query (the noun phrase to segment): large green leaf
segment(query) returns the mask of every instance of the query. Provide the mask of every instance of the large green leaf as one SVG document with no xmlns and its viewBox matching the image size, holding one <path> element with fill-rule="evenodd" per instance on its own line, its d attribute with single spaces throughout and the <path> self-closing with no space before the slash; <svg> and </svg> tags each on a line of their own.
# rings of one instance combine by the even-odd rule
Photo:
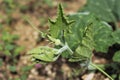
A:
<svg viewBox="0 0 120 80">
<path fill-rule="evenodd" d="M 105 21 L 110 22 L 115 22 L 116 20 L 120 20 L 120 0 L 87 0 L 87 4 L 83 7 L 82 11 L 85 11 L 96 14 L 99 18 Z"/>
<path fill-rule="evenodd" d="M 120 62 L 120 51 L 117 51 L 113 57 L 113 61 Z"/>
<path fill-rule="evenodd" d="M 113 8 L 113 10 L 114 14 L 118 21 L 120 21 L 120 0 L 115 0 L 114 10 Z M 113 1 L 114 1 L 114 0 L 113 0 Z"/>
<path fill-rule="evenodd" d="M 69 60 L 69 61 L 74 62 L 76 61 L 87 60 L 87 58 L 90 58 L 92 54 L 92 52 L 94 48 L 94 32 L 93 34 L 94 30 L 94 23 L 95 19 L 94 15 L 91 15 L 82 13 L 78 13 L 78 14 L 69 15 L 69 17 L 68 15 L 69 19 L 71 19 L 75 21 L 75 22 L 72 26 L 70 30 L 71 34 L 67 34 L 67 32 L 65 35 L 65 39 L 70 47 L 74 50 L 74 54 L 72 56 Z"/>
<path fill-rule="evenodd" d="M 105 22 L 98 20 L 100 19 L 94 18 L 97 17 L 92 14 L 86 13 L 76 13 L 78 14 L 73 14 L 68 16 L 70 20 L 74 20 L 75 22 L 76 23 L 72 24 L 72 26 L 70 30 L 70 33 L 65 34 L 65 38 L 68 44 L 73 50 L 77 48 L 78 46 L 79 45 L 80 45 L 82 41 L 86 41 L 84 40 L 83 39 L 85 33 L 86 35 L 85 30 L 85 28 L 86 30 L 89 26 L 91 30 L 92 29 L 89 33 L 88 31 L 89 36 L 92 32 L 93 33 L 93 37 L 90 38 L 93 39 L 95 44 L 94 43 L 94 48 L 96 51 L 103 52 L 107 52 L 107 51 L 110 45 L 111 46 L 114 42 L 113 37 L 111 35 L 113 31 L 112 32 L 112 27 Z M 90 41 L 89 43 L 86 44 L 88 45 L 92 42 L 90 40 L 91 39 L 87 39 L 89 41 Z"/>
<path fill-rule="evenodd" d="M 78 61 L 82 59 L 85 60 L 85 56 L 86 58 L 90 58 L 92 54 L 92 51 L 95 50 L 99 52 L 107 52 L 110 45 L 111 46 L 114 42 L 112 35 L 111 37 L 112 31 L 112 29 L 110 25 L 109 25 L 105 22 L 101 21 L 93 15 L 88 13 L 80 13 L 76 14 L 73 14 L 68 16 L 70 20 L 74 20 L 75 22 L 70 29 L 70 33 L 66 33 L 65 36 L 65 40 L 73 51 L 74 51 L 74 55 L 73 53 L 71 60 L 70 58 L 70 61 Z M 80 57 L 82 56 L 83 58 Z"/>
<path fill-rule="evenodd" d="M 82 13 L 75 13 L 77 14 L 68 15 L 69 20 L 73 20 L 76 22 L 73 23 L 71 29 L 70 27 L 70 32 L 65 32 L 65 36 L 64 34 L 65 38 L 65 40 L 73 51 L 74 50 L 79 46 L 77 45 L 80 45 L 83 40 L 83 38 L 86 33 L 86 29 L 90 26 L 91 26 L 91 24 L 95 21 L 93 15 L 86 14 Z"/>
<path fill-rule="evenodd" d="M 93 25 L 89 25 L 85 30 L 85 34 L 83 36 L 82 41 L 76 50 L 77 53 L 82 56 L 88 58 L 90 58 L 92 54 L 92 52 L 94 49 L 94 41 L 93 36 L 94 38 L 93 28 L 94 30 Z"/>
</svg>

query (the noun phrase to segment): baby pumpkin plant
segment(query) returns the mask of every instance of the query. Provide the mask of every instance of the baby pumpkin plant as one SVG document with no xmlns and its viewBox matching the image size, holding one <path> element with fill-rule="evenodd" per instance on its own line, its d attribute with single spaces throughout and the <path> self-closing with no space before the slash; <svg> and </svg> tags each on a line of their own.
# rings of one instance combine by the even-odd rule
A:
<svg viewBox="0 0 120 80">
<path fill-rule="evenodd" d="M 92 62 L 92 55 L 94 50 L 98 52 L 102 52 L 107 53 L 109 47 L 116 43 L 120 44 L 119 43 L 120 40 L 119 33 L 120 35 L 119 31 L 114 31 L 113 33 L 112 27 L 105 22 L 100 20 L 99 18 L 94 15 L 90 13 L 77 13 L 66 16 L 65 15 L 62 8 L 61 3 L 58 7 L 58 15 L 55 21 L 49 19 L 50 26 L 49 31 L 48 33 L 44 33 L 40 31 L 44 37 L 48 38 L 54 45 L 54 47 L 45 46 L 41 46 L 34 49 L 28 52 L 28 53 L 31 57 L 33 61 L 38 62 L 45 63 L 52 62 L 56 61 L 59 57 L 60 56 L 67 59 L 70 62 L 77 62 L 81 64 L 82 66 L 84 63 L 84 67 L 88 67 L 90 65 L 96 68 L 112 80 L 113 80 L 111 76 L 110 76 L 95 64 L 93 63 Z M 117 60 L 118 62 L 118 59 L 119 58 L 115 57 L 112 59 L 115 61 Z M 117 53 L 116 53 L 115 56 L 119 54 Z"/>
</svg>

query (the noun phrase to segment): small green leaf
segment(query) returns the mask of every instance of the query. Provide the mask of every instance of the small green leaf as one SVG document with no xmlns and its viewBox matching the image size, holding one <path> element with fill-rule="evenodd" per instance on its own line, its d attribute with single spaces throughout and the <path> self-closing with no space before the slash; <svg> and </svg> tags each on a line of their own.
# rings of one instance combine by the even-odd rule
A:
<svg viewBox="0 0 120 80">
<path fill-rule="evenodd" d="M 49 40 L 55 43 L 55 45 L 61 45 L 61 41 L 58 39 L 56 39 L 48 35 Z"/>
<path fill-rule="evenodd" d="M 12 40 L 16 40 L 19 39 L 19 36 L 15 34 L 11 34 L 11 36 Z"/>
<path fill-rule="evenodd" d="M 65 18 L 63 11 L 61 3 L 58 8 L 58 16 L 56 20 L 57 21 L 53 21 L 49 19 L 50 25 L 50 33 L 51 37 L 56 38 L 56 39 L 58 38 L 62 39 L 61 38 L 63 34 L 63 31 L 67 29 L 69 29 L 70 25 L 74 22 L 72 21 L 68 21 L 66 17 Z"/>
<path fill-rule="evenodd" d="M 14 41 L 14 40 L 18 39 L 18 35 L 12 34 L 8 33 L 10 32 L 4 31 L 3 30 L 1 39 L 6 43 L 13 43 Z"/>
<path fill-rule="evenodd" d="M 9 66 L 9 70 L 12 72 L 16 72 L 16 66 Z"/>
<path fill-rule="evenodd" d="M 20 79 L 21 80 L 27 80 L 28 75 L 26 74 L 25 74 L 21 76 Z"/>
<path fill-rule="evenodd" d="M 22 46 L 16 46 L 16 48 L 14 50 L 14 56 L 20 55 L 18 54 L 25 48 Z"/>
<path fill-rule="evenodd" d="M 4 31 L 3 33 L 2 31 L 2 35 L 1 39 L 4 41 L 8 41 L 10 37 L 9 33 Z"/>
<path fill-rule="evenodd" d="M 14 49 L 15 47 L 15 45 L 11 44 L 6 44 L 5 46 L 5 50 L 9 50 L 10 51 Z"/>
<path fill-rule="evenodd" d="M 52 62 L 56 60 L 59 56 L 59 54 L 55 54 L 58 52 L 58 49 L 52 48 L 45 46 L 42 46 L 38 47 L 28 52 L 28 55 L 29 53 L 34 60 L 38 60 L 42 62 Z"/>
<path fill-rule="evenodd" d="M 118 62 L 120 62 L 120 51 L 117 51 L 114 55 L 113 57 L 113 61 Z"/>
<path fill-rule="evenodd" d="M 6 56 L 11 56 L 11 54 L 9 50 L 5 50 L 4 53 Z"/>
<path fill-rule="evenodd" d="M 29 66 L 24 66 L 22 69 L 23 72 L 27 72 L 33 68 L 33 66 L 31 65 Z"/>
</svg>

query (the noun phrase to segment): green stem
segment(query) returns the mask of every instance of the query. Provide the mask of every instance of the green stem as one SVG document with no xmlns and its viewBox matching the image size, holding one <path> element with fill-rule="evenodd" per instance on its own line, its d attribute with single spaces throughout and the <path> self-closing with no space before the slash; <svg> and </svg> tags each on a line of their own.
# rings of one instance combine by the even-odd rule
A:
<svg viewBox="0 0 120 80">
<path fill-rule="evenodd" d="M 111 76 L 106 73 L 106 72 L 96 65 L 92 63 L 89 64 L 96 68 L 109 78 L 109 79 L 114 80 Z"/>
<path fill-rule="evenodd" d="M 67 46 L 67 50 L 71 53 L 69 54 L 73 54 L 74 53 L 68 45 L 66 42 L 65 45 Z"/>
<path fill-rule="evenodd" d="M 59 54 L 62 53 L 67 50 L 71 53 L 69 54 L 73 54 L 73 52 L 66 43 L 64 46 L 62 43 L 62 48 L 60 48 L 58 52 L 55 54 Z"/>
<path fill-rule="evenodd" d="M 26 21 L 31 25 L 31 27 L 41 34 L 41 35 L 43 38 L 47 35 L 46 34 L 36 28 L 31 22 L 28 18 L 27 16 L 23 16 Z"/>
</svg>

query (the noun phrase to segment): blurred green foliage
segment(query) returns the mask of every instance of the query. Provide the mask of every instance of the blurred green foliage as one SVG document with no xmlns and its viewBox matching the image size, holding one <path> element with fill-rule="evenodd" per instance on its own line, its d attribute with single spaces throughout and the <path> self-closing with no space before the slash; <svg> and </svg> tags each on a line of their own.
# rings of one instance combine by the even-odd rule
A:
<svg viewBox="0 0 120 80">
<path fill-rule="evenodd" d="M 3 61 L 4 60 L 0 59 L 0 68 L 3 64 Z"/>
<path fill-rule="evenodd" d="M 14 58 L 15 60 L 17 56 L 21 54 L 20 53 L 24 50 L 24 47 L 22 46 L 17 45 L 15 42 L 19 37 L 18 35 L 12 34 L 8 31 L 5 29 L 6 28 L 2 26 L 1 28 L 1 32 L 0 45 L 0 52 L 4 54 L 2 55 L 4 55 L 10 58 L 14 61 L 15 61 Z"/>
<path fill-rule="evenodd" d="M 19 54 L 23 49 L 23 47 L 21 46 L 16 45 L 14 41 L 19 38 L 18 37 L 17 35 L 10 34 L 9 32 L 3 31 L 2 34 L 1 39 L 2 43 L 0 45 L 0 50 L 4 52 L 3 53 L 7 56 L 14 56 L 14 57 L 18 55 L 19 55 Z"/>
<path fill-rule="evenodd" d="M 6 28 L 1 25 L 3 24 L 0 24 L 0 34 L 1 32 L 0 41 L 0 54 L 1 54 L 7 58 L 8 58 L 10 62 L 8 62 L 9 64 L 8 69 L 11 73 L 16 74 L 18 73 L 17 67 L 19 67 L 15 64 L 18 64 L 18 56 L 20 56 L 20 53 L 25 49 L 23 48 L 25 47 L 21 46 L 18 45 L 14 42 L 19 39 L 19 36 L 15 34 L 11 34 Z M 33 65 L 27 65 L 29 64 L 25 65 L 20 69 L 22 71 L 18 74 L 21 75 L 17 78 L 11 78 L 9 77 L 6 79 L 11 80 L 27 80 L 29 72 L 33 67 Z M 4 60 L 1 55 L 0 58 L 1 56 L 0 61 L 0 67 L 3 66 Z M 4 75 L 7 75 L 5 72 Z"/>
<path fill-rule="evenodd" d="M 53 1 L 51 0 L 44 0 L 44 3 L 48 5 L 49 7 L 53 7 Z"/>
</svg>

